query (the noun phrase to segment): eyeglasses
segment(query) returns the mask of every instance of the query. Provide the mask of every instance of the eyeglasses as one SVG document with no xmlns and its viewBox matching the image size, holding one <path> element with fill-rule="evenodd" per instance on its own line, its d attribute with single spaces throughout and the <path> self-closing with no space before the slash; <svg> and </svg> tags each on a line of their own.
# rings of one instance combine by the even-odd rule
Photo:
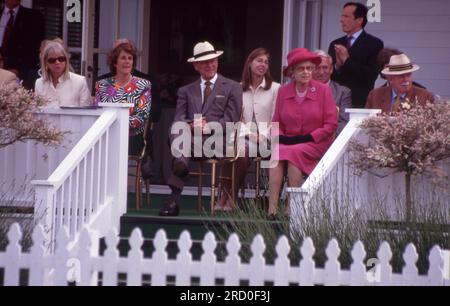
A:
<svg viewBox="0 0 450 306">
<path fill-rule="evenodd" d="M 315 67 L 316 66 L 298 66 L 294 68 L 294 72 L 298 73 L 308 71 L 306 72 L 310 72 L 314 71 Z"/>
<path fill-rule="evenodd" d="M 52 58 L 48 58 L 47 61 L 48 63 L 53 64 L 57 62 L 55 61 L 60 61 L 58 62 L 62 63 L 66 62 L 66 57 L 65 57 L 61 56 L 63 57 Z"/>
</svg>

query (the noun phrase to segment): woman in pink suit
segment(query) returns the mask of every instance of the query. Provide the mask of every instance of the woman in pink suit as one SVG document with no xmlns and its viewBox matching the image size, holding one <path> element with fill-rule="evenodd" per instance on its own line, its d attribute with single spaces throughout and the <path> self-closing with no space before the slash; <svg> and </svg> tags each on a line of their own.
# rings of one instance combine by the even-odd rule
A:
<svg viewBox="0 0 450 306">
<path fill-rule="evenodd" d="M 278 94 L 274 116 L 272 122 L 279 123 L 278 128 L 272 128 L 273 136 L 279 135 L 279 145 L 273 148 L 273 160 L 277 162 L 275 167 L 270 169 L 269 178 L 270 193 L 268 214 L 270 218 L 274 218 L 278 210 L 279 195 L 285 170 L 287 169 L 289 187 L 297 187 L 301 185 L 305 174 L 310 175 L 313 170 L 332 143 L 338 124 L 337 109 L 330 88 L 326 85 L 312 79 L 312 72 L 321 62 L 320 57 L 303 48 L 295 48 L 288 55 L 288 65 L 283 74 L 289 77 L 294 81 L 282 87 Z M 284 213 L 290 215 L 290 208 L 287 202 Z"/>
</svg>

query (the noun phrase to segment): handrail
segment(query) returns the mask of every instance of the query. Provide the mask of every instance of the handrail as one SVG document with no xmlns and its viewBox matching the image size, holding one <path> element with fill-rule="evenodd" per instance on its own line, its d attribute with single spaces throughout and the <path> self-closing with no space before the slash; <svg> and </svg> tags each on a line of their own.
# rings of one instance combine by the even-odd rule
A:
<svg viewBox="0 0 450 306">
<path fill-rule="evenodd" d="M 39 185 L 50 186 L 56 189 L 60 188 L 63 183 L 70 175 L 76 167 L 98 141 L 102 137 L 106 131 L 117 118 L 117 113 L 113 110 L 106 110 L 70 152 L 48 179 L 49 180 L 36 180 L 31 183 L 36 186 Z"/>
<path fill-rule="evenodd" d="M 46 241 L 49 247 L 48 251 L 53 252 L 56 232 L 63 227 L 67 227 L 74 246 L 78 243 L 79 233 L 84 226 L 101 233 L 112 227 L 119 225 L 120 216 L 126 209 L 126 180 L 128 141 L 129 109 L 133 104 L 121 103 L 119 104 L 101 104 L 105 108 L 99 112 L 100 116 L 54 171 L 47 180 L 36 180 L 31 182 L 36 192 L 35 219 L 38 223 L 42 224 L 47 233 Z M 70 110 L 75 111 L 75 115 L 85 115 L 79 110 Z"/>
<path fill-rule="evenodd" d="M 346 112 L 350 114 L 350 120 L 338 137 L 333 143 L 309 177 L 301 187 L 289 188 L 286 190 L 291 193 L 310 194 L 314 193 L 321 185 L 324 179 L 329 175 L 346 151 L 351 139 L 360 132 L 359 124 L 366 118 L 374 116 L 382 112 L 381 110 L 363 109 L 347 109 Z"/>
</svg>

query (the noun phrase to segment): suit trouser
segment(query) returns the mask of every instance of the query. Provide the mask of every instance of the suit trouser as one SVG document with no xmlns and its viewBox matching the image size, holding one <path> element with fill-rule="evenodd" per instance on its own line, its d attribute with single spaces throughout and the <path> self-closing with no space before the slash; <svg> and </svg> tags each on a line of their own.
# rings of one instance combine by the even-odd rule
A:
<svg viewBox="0 0 450 306">
<path fill-rule="evenodd" d="M 172 172 L 167 181 L 167 184 L 172 187 L 174 187 L 180 190 L 183 190 L 186 182 L 189 180 L 189 176 L 184 177 L 182 178 L 176 175 L 173 170 L 173 165 L 176 163 L 183 163 L 186 168 L 189 168 L 189 164 L 191 157 L 186 156 L 182 155 L 181 157 L 176 157 L 173 159 L 172 168 Z M 203 147 L 204 141 L 208 138 L 204 137 L 202 142 L 201 143 L 201 147 L 199 146 L 196 147 L 197 144 L 193 141 L 191 144 L 191 155 L 189 155 L 198 157 L 192 153 L 194 152 L 203 152 Z M 223 144 L 221 150 L 223 155 L 223 148 L 226 146 L 224 145 Z M 202 153 L 201 158 L 206 158 Z"/>
<path fill-rule="evenodd" d="M 187 177 L 181 178 L 174 173 L 173 170 L 173 166 L 172 168 L 172 172 L 168 179 L 168 182 L 167 182 L 169 186 L 174 187 L 182 191 L 184 188 L 185 184 L 189 179 L 188 175 Z M 173 163 L 180 162 L 182 163 L 188 168 L 190 158 L 188 157 L 182 157 L 178 158 L 174 158 Z"/>
</svg>

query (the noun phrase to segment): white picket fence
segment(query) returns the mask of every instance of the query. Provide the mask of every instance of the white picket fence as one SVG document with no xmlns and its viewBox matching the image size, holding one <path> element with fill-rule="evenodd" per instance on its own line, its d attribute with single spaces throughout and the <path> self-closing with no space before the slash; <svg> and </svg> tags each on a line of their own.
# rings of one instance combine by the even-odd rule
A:
<svg viewBox="0 0 450 306">
<path fill-rule="evenodd" d="M 276 286 L 299 285 L 303 286 L 324 285 L 328 286 L 399 285 L 419 285 L 450 286 L 449 271 L 450 252 L 434 247 L 429 256 L 430 267 L 427 275 L 419 275 L 416 265 L 418 255 L 413 245 L 408 246 L 403 256 L 406 264 L 401 274 L 392 273 L 392 268 L 389 263 L 392 256 L 390 246 L 385 242 L 378 251 L 378 260 L 369 260 L 368 265 L 376 264 L 374 269 L 368 270 L 365 262 L 366 252 L 361 242 L 355 243 L 352 253 L 353 263 L 350 270 L 342 270 L 338 259 L 341 252 L 335 239 L 330 242 L 326 251 L 328 259 L 324 268 L 317 268 L 313 259 L 315 249 L 311 239 L 306 239 L 301 248 L 302 259 L 298 265 L 292 265 L 288 256 L 290 249 L 287 237 L 281 237 L 276 247 L 277 257 L 273 265 L 267 264 L 264 258 L 266 247 L 262 236 L 257 236 L 251 245 L 252 257 L 248 263 L 243 263 L 239 255 L 241 244 L 236 234 L 232 235 L 226 244 L 227 254 L 225 261 L 218 261 L 215 252 L 218 243 L 212 233 L 208 233 L 202 242 L 203 254 L 200 261 L 194 261 L 191 254 L 192 240 L 188 232 L 184 232 L 178 240 L 179 252 L 175 260 L 169 260 L 166 251 L 168 240 L 164 230 L 159 231 L 154 240 L 155 250 L 151 258 L 144 258 L 142 248 L 144 240 L 139 229 L 134 230 L 129 240 L 131 248 L 127 257 L 120 257 L 117 248 L 119 240 L 116 230 L 111 230 L 106 238 L 107 248 L 102 257 L 98 255 L 98 236 L 87 230 L 83 230 L 77 250 L 69 250 L 69 236 L 66 228 L 58 233 L 55 253 L 46 253 L 44 245 L 44 231 L 40 225 L 32 235 L 33 245 L 29 253 L 23 253 L 19 243 L 23 235 L 18 224 L 13 224 L 8 234 L 9 244 L 5 252 L 0 252 L 0 270 L 4 270 L 4 286 L 16 286 L 24 283 L 32 286 L 45 285 L 66 285 L 73 283 L 80 285 L 98 285 L 99 281 L 105 286 L 116 286 L 121 281 L 130 286 L 138 286 L 144 284 L 145 275 L 150 277 L 149 281 L 152 286 L 163 286 L 168 284 L 168 278 L 174 278 L 176 286 L 190 286 L 193 279 L 198 279 L 201 286 L 214 286 L 218 280 L 223 280 L 224 286 L 239 286 L 243 280 L 251 286 L 263 286 L 270 282 Z M 19 273 L 24 270 L 28 270 L 28 280 L 21 279 Z M 119 274 L 126 275 L 120 281 Z"/>
<path fill-rule="evenodd" d="M 105 235 L 110 228 L 119 226 L 121 217 L 126 211 L 127 191 L 128 126 L 129 110 L 130 104 L 103 104 L 103 111 L 100 116 L 58 166 L 48 179 L 32 182 L 36 191 L 35 208 L 35 218 L 39 224 L 43 225 L 47 235 L 46 239 L 49 250 L 53 252 L 56 233 L 63 227 L 67 228 L 70 239 L 75 247 L 79 240 L 79 235 L 84 227 L 97 231 L 101 235 Z"/>
</svg>

